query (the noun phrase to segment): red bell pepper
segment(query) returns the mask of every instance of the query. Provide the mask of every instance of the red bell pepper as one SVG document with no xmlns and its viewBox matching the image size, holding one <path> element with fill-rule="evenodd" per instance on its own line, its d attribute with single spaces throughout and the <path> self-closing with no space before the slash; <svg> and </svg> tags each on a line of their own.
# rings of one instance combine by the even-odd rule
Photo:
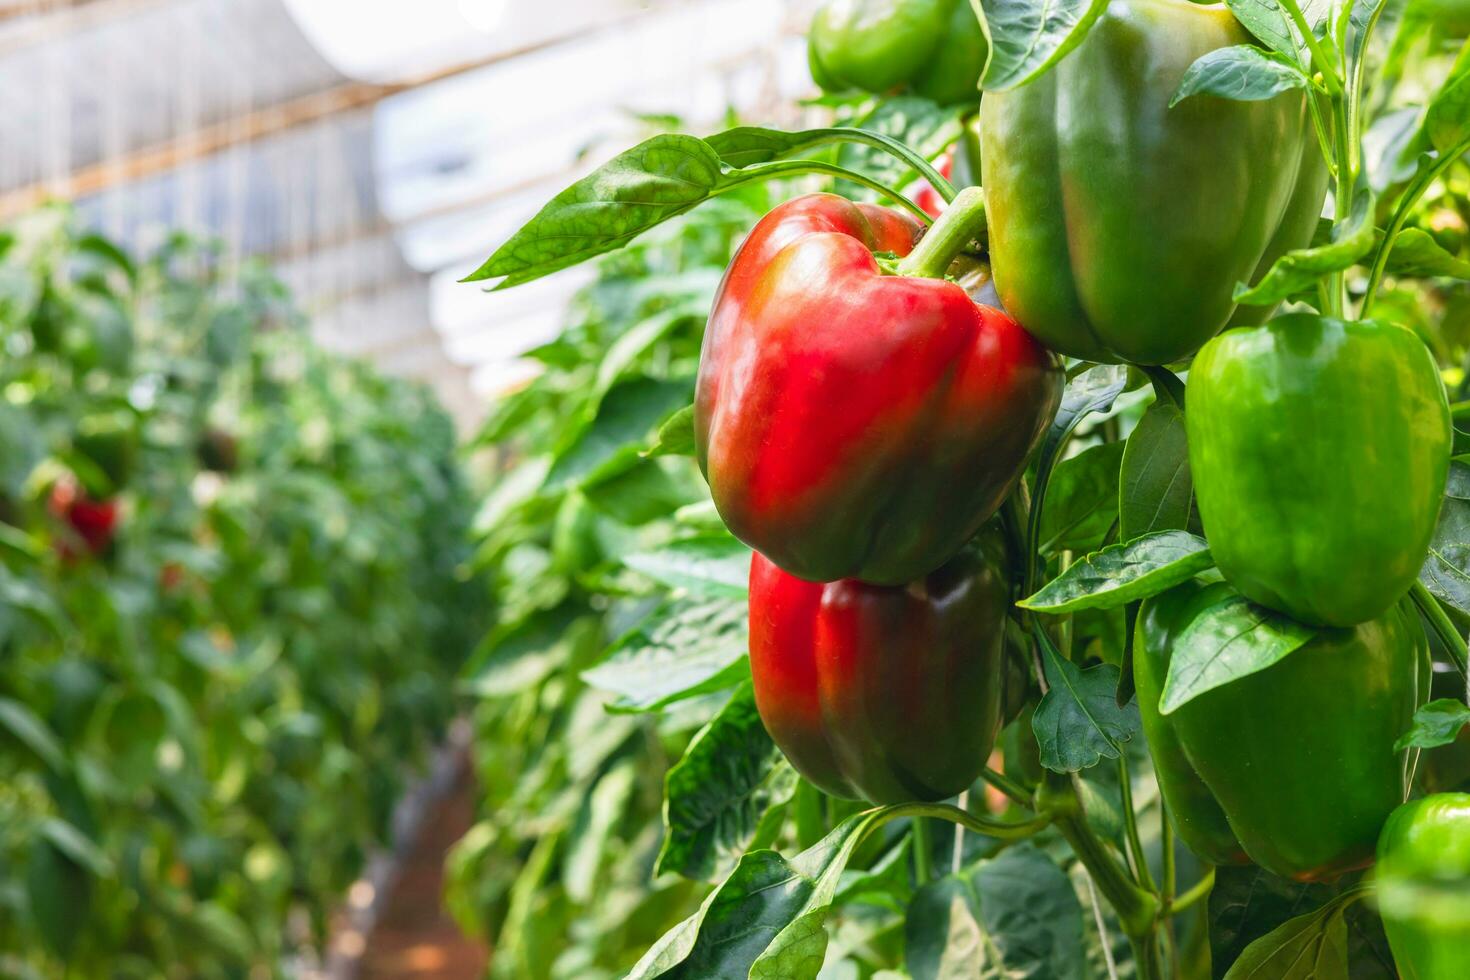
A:
<svg viewBox="0 0 1470 980">
<path fill-rule="evenodd" d="M 945 799 L 967 789 L 982 772 L 1000 726 L 1005 673 L 1005 617 L 1011 601 L 999 533 L 985 534 L 939 569 L 905 587 L 874 586 L 850 579 L 821 585 L 791 576 L 757 553 L 752 561 L 749 590 L 751 666 L 757 707 L 767 730 L 798 771 L 827 793 L 882 804 Z"/>
<path fill-rule="evenodd" d="M 948 206 L 935 187 L 927 181 L 920 179 L 919 188 L 913 195 L 914 202 L 932 216 L 938 217 Z M 943 152 L 934 164 L 936 170 L 945 178 L 953 177 L 954 161 L 954 151 L 952 147 Z"/>
<path fill-rule="evenodd" d="M 756 225 L 727 270 L 706 330 L 695 398 L 696 449 L 717 509 L 731 532 L 791 574 L 817 582 L 851 578 L 894 586 L 922 577 L 953 555 L 993 513 L 1011 490 L 1056 410 L 1063 381 L 1056 359 L 1002 311 L 977 304 L 959 285 L 942 277 L 983 219 L 977 188 L 964 190 L 916 249 L 923 228 L 906 214 L 825 194 L 804 196 L 775 208 Z M 896 274 L 886 274 L 873 253 L 901 255 Z"/>
<path fill-rule="evenodd" d="M 115 533 L 119 514 L 118 498 L 95 499 L 90 497 L 78 481 L 69 478 L 60 480 L 52 486 L 47 502 L 47 508 L 53 517 L 63 522 L 74 539 L 58 538 L 56 548 L 61 557 L 69 563 L 82 557 L 75 545 L 78 541 L 91 555 L 101 555 L 109 548 Z"/>
</svg>

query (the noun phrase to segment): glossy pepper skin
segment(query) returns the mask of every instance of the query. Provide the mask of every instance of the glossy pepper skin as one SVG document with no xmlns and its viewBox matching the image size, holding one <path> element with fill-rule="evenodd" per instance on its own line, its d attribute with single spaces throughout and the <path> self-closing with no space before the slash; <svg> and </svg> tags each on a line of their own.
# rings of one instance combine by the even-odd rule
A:
<svg viewBox="0 0 1470 980">
<path fill-rule="evenodd" d="M 1234 594 L 1229 584 L 1191 581 L 1143 602 L 1137 626 L 1134 671 L 1145 735 L 1156 763 L 1157 776 L 1181 837 L 1199 856 L 1216 863 L 1233 863 L 1245 856 L 1274 874 L 1302 881 L 1326 880 L 1371 863 L 1380 828 L 1406 795 L 1408 756 L 1392 747 L 1408 728 L 1427 682 L 1427 642 L 1412 606 L 1406 599 L 1375 620 L 1347 629 L 1327 630 L 1270 667 L 1203 694 L 1166 716 L 1159 713 L 1159 696 L 1177 638 L 1203 611 Z"/>
<path fill-rule="evenodd" d="M 968 0 L 828 0 L 815 16 L 808 34 L 808 62 L 814 81 L 826 91 L 861 90 L 876 94 L 912 93 L 945 104 L 979 101 L 978 84 L 988 56 L 988 42 Z"/>
<path fill-rule="evenodd" d="M 792 764 L 809 780 L 829 794 L 881 804 L 949 798 L 968 788 L 982 772 L 1000 726 L 1004 683 L 1005 619 L 1010 600 L 1002 546 L 996 534 L 986 534 L 936 571 L 903 587 L 882 587 L 851 580 L 815 584 L 789 575 L 757 553 L 752 560 L 749 597 L 751 666 L 757 706 L 765 726 Z"/>
<path fill-rule="evenodd" d="M 1212 50 L 1252 41 L 1224 6 L 1201 6 L 1182 0 L 1114 0 L 1075 50 L 1035 82 L 1008 91 L 986 92 L 981 129 L 990 250 L 999 293 L 1007 311 L 1052 350 L 1088 360 L 1162 364 L 1185 358 L 1230 322 L 1260 322 L 1269 310 L 1237 308 L 1231 293 L 1238 282 L 1254 282 L 1284 250 L 1308 245 L 1321 211 L 1327 178 L 1304 98 L 1295 92 L 1252 103 L 1194 96 L 1169 109 L 1169 102 L 1194 59 Z"/>
<path fill-rule="evenodd" d="M 1307 314 L 1291 314 L 1259 327 L 1230 330 L 1206 345 L 1192 363 L 1186 387 L 1186 422 L 1191 468 L 1200 514 L 1216 563 L 1228 581 L 1249 598 L 1311 624 L 1347 626 L 1379 617 L 1408 590 L 1422 566 L 1437 520 L 1446 483 L 1452 436 L 1447 397 L 1430 353 L 1413 332 L 1390 324 L 1349 322 Z"/>
<path fill-rule="evenodd" d="M 1460 980 L 1470 976 L 1470 793 L 1438 794 L 1408 802 L 1396 810 L 1385 825 L 1378 844 L 1376 877 L 1379 908 L 1398 971 L 1403 980 Z"/>
<path fill-rule="evenodd" d="M 1055 359 L 1001 311 L 979 305 L 954 281 L 881 274 L 873 252 L 909 253 L 920 230 L 913 220 L 887 209 L 819 193 L 789 201 L 763 217 L 739 249 L 718 292 L 706 331 L 695 395 L 695 445 L 717 509 L 732 532 L 789 573 L 815 582 L 854 578 L 877 584 L 903 585 L 938 567 L 978 530 L 1011 490 L 1059 404 L 1062 375 Z"/>
</svg>

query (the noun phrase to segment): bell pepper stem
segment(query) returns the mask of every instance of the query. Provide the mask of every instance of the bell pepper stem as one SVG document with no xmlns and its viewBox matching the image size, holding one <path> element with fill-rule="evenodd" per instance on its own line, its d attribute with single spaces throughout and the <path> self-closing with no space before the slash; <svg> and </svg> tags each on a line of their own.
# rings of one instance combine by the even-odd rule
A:
<svg viewBox="0 0 1470 980">
<path fill-rule="evenodd" d="M 929 229 L 910 254 L 899 262 L 896 270 L 899 275 L 928 278 L 943 278 L 954 259 L 987 227 L 983 193 L 979 187 L 967 187 L 959 192 L 951 204 Z"/>
<path fill-rule="evenodd" d="M 1449 652 L 1462 675 L 1470 676 L 1470 663 L 1467 663 L 1467 648 L 1466 639 L 1459 632 L 1438 601 L 1421 582 L 1416 580 L 1411 588 L 1410 593 L 1416 605 Z"/>
</svg>

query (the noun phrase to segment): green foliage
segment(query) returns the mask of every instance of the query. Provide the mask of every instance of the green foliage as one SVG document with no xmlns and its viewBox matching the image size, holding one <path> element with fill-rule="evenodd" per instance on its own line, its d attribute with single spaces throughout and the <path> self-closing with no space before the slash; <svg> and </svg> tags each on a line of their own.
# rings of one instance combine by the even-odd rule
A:
<svg viewBox="0 0 1470 980">
<path fill-rule="evenodd" d="M 47 210 L 14 228 L 0 262 L 0 444 L 0 869 L 0 971 L 39 976 L 234 976 L 279 970 L 285 956 L 310 952 L 371 848 L 389 842 L 389 816 L 406 780 L 453 716 L 453 675 L 478 630 L 477 591 L 463 571 L 471 499 L 455 459 L 453 426 L 425 390 L 314 349 L 284 289 L 259 268 L 242 268 L 236 284 L 223 282 L 212 253 L 180 237 L 149 258 L 134 259 L 99 237 L 76 233 L 64 212 Z M 116 531 L 94 544 L 58 504 L 58 493 L 117 503 Z"/>
</svg>

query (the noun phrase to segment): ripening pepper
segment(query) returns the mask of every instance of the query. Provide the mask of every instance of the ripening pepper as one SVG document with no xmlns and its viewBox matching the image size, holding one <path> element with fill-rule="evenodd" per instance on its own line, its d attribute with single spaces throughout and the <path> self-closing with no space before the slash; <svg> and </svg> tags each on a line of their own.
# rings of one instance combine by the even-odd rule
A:
<svg viewBox="0 0 1470 980">
<path fill-rule="evenodd" d="M 1269 667 L 1202 694 L 1164 716 L 1158 703 L 1178 636 L 1204 611 L 1235 594 L 1227 583 L 1192 580 L 1142 603 L 1134 649 L 1134 674 L 1143 724 L 1160 786 L 1181 839 L 1203 859 L 1219 865 L 1249 859 L 1277 875 L 1298 880 L 1324 880 L 1370 864 L 1383 821 L 1406 798 L 1409 754 L 1393 750 L 1394 743 L 1409 727 L 1429 678 L 1427 642 L 1412 604 L 1406 599 L 1376 619 L 1348 629 L 1329 629 Z"/>
<path fill-rule="evenodd" d="M 830 0 L 816 13 L 808 35 L 808 60 L 813 79 L 825 91 L 860 90 L 876 94 L 912 93 L 945 104 L 979 100 L 978 84 L 988 57 L 988 42 L 969 0 Z"/>
<path fill-rule="evenodd" d="M 1321 211 L 1327 176 L 1304 99 L 1298 91 L 1251 103 L 1197 95 L 1168 107 L 1186 71 L 1199 55 L 1252 40 L 1225 6 L 1202 6 L 1181 0 L 1113 0 L 1076 49 L 1040 78 L 1016 89 L 986 93 L 981 128 L 991 254 L 999 295 L 1007 311 L 1052 350 L 1088 360 L 1164 364 L 1186 357 L 1235 318 L 1234 323 L 1260 322 L 1270 310 L 1237 307 L 1232 295 L 1237 282 L 1255 282 L 1282 252 L 1309 244 Z"/>
<path fill-rule="evenodd" d="M 1409 589 L 1425 561 L 1446 485 L 1452 433 L 1445 391 L 1432 356 L 1414 332 L 1387 323 L 1343 321 L 1309 314 L 1290 314 L 1262 326 L 1228 331 L 1205 346 L 1193 362 L 1186 385 L 1186 423 L 1192 476 L 1202 522 L 1217 565 L 1227 580 L 1250 599 L 1314 625 L 1348 626 L 1381 616 Z"/>
<path fill-rule="evenodd" d="M 115 497 L 99 499 L 91 496 L 83 485 L 73 478 L 67 477 L 53 484 L 47 498 L 47 511 L 65 526 L 55 543 L 56 551 L 66 563 L 75 562 L 87 554 L 99 556 L 107 552 L 113 542 L 119 518 L 119 500 Z"/>
<path fill-rule="evenodd" d="M 875 586 L 852 580 L 816 584 L 789 575 L 757 553 L 753 556 L 749 590 L 751 667 L 757 708 L 770 735 L 802 775 L 829 794 L 884 804 L 945 799 L 967 789 L 983 770 L 1000 727 L 1004 673 L 1006 615 L 1010 598 L 1003 543 L 993 524 L 943 567 L 903 587 Z"/>
<path fill-rule="evenodd" d="M 1056 360 L 1002 311 L 977 304 L 959 284 L 939 277 L 952 264 L 942 239 L 979 210 L 979 190 L 963 191 L 911 256 L 921 226 L 893 210 L 820 193 L 777 206 L 757 224 L 732 261 L 718 292 L 706 330 L 695 395 L 695 438 L 698 457 L 721 518 L 735 535 L 794 576 L 821 582 L 854 577 L 874 584 L 903 585 L 939 567 L 975 533 L 1011 490 L 1057 408 L 1063 378 Z M 874 252 L 906 256 L 898 270 L 917 269 L 919 275 L 883 274 Z"/>
<path fill-rule="evenodd" d="M 1406 803 L 1391 814 L 1378 841 L 1376 877 L 1379 908 L 1398 971 L 1403 980 L 1462 980 L 1470 975 L 1470 793 L 1432 795 Z"/>
</svg>

